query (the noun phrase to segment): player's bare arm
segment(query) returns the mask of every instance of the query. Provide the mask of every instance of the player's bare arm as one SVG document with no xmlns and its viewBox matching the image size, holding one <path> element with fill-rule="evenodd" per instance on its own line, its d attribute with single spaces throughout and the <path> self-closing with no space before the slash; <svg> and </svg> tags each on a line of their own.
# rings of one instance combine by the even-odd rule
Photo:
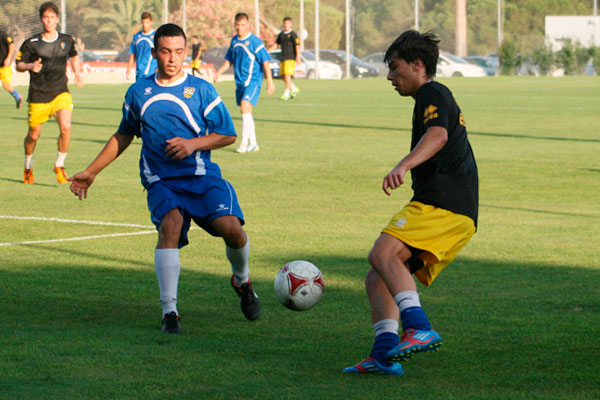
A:
<svg viewBox="0 0 600 400">
<path fill-rule="evenodd" d="M 168 145 L 166 146 L 165 151 L 167 156 L 175 160 L 180 160 L 190 155 L 199 150 L 211 150 L 227 146 L 235 142 L 237 136 L 227 135 L 223 135 L 213 132 L 206 136 L 192 139 L 188 139 L 177 137 L 167 140 Z"/>
<path fill-rule="evenodd" d="M 72 193 L 79 197 L 80 200 L 87 197 L 87 193 L 88 189 L 92 184 L 96 176 L 111 163 L 129 146 L 132 141 L 134 136 L 130 135 L 126 135 L 116 132 L 107 142 L 103 149 L 92 163 L 85 170 L 74 175 L 68 178 L 68 181 L 71 181 L 70 189 Z"/>
<path fill-rule="evenodd" d="M 17 71 L 22 72 L 30 71 L 35 73 L 39 73 L 43 67 L 42 60 L 43 59 L 39 58 L 32 63 L 18 62 L 16 66 Z"/>
<path fill-rule="evenodd" d="M 264 69 L 266 78 L 267 80 L 267 93 L 270 97 L 275 91 L 275 86 L 273 82 L 271 70 L 269 61 L 265 61 L 263 64 Z"/>
<path fill-rule="evenodd" d="M 215 83 L 217 83 L 219 79 L 221 74 L 228 70 L 231 65 L 231 63 L 227 60 L 226 59 L 223 65 L 222 65 L 214 76 L 213 79 Z"/>
<path fill-rule="evenodd" d="M 134 54 L 130 54 L 129 56 L 127 68 L 126 73 L 126 79 L 133 79 L 133 68 L 136 61 L 135 59 L 135 55 Z"/>
<path fill-rule="evenodd" d="M 404 182 L 404 177 L 406 172 L 428 160 L 444 147 L 448 139 L 448 134 L 446 128 L 435 126 L 428 129 L 421 139 L 412 151 L 397 164 L 383 179 L 382 188 L 387 195 L 391 195 L 389 189 L 395 189 L 401 186 Z"/>
<path fill-rule="evenodd" d="M 84 86 L 84 82 L 82 76 L 80 72 L 81 65 L 80 60 L 78 55 L 76 55 L 70 58 L 71 64 L 72 70 L 73 68 L 74 74 L 75 82 L 78 88 L 82 88 Z"/>
<path fill-rule="evenodd" d="M 11 64 L 15 51 L 15 46 L 13 42 L 11 42 L 8 46 L 8 52 L 6 57 L 4 61 L 4 66 L 8 66 Z"/>
</svg>

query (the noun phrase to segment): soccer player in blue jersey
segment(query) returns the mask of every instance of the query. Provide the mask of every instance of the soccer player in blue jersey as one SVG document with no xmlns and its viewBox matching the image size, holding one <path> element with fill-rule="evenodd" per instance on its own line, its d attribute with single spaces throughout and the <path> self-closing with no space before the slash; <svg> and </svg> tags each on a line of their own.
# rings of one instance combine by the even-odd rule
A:
<svg viewBox="0 0 600 400">
<path fill-rule="evenodd" d="M 264 73 L 267 80 L 267 95 L 272 95 L 275 90 L 270 67 L 271 58 L 262 41 L 250 32 L 250 27 L 248 15 L 244 13 L 238 13 L 235 17 L 235 29 L 237 34 L 232 38 L 230 46 L 225 57 L 226 61 L 219 69 L 214 77 L 214 83 L 218 82 L 220 75 L 233 65 L 234 69 L 236 88 L 236 100 L 241 109 L 242 119 L 242 134 L 241 143 L 236 151 L 240 153 L 259 151 L 255 130 L 255 125 L 252 113 L 253 108 L 258 102 Z"/>
<path fill-rule="evenodd" d="M 448 266 L 475 233 L 478 214 L 478 174 L 476 162 L 469 142 L 462 113 L 448 88 L 434 80 L 439 52 L 438 46 L 439 40 L 430 32 L 423 34 L 413 30 L 405 32 L 394 41 L 383 58 L 389 67 L 388 79 L 401 96 L 410 96 L 415 98 L 411 150 L 383 179 L 382 188 L 387 195 L 404 183 L 406 172 L 411 171 L 413 196 L 410 202 L 390 220 L 374 244 L 368 258 L 371 268 L 367 274 L 365 284 L 369 300 L 375 338 L 369 357 L 355 365 L 343 370 L 347 373 L 375 373 L 402 375 L 403 369 L 400 363 L 416 353 L 434 350 L 441 345 L 441 337 L 432 327 L 422 307 L 413 275 L 424 285 L 429 286 L 443 269 Z M 402 325 L 402 337 L 398 336 L 399 320 Z"/>
<path fill-rule="evenodd" d="M 225 239 L 226 254 L 232 269 L 231 285 L 239 297 L 242 311 L 248 320 L 256 320 L 260 314 L 260 303 L 249 279 L 249 238 L 242 228 L 244 218 L 232 185 L 222 177 L 219 166 L 211 160 L 211 150 L 235 143 L 236 134 L 230 115 L 220 97 L 211 84 L 182 70 L 183 61 L 187 55 L 186 38 L 182 28 L 173 24 L 164 24 L 156 32 L 153 53 L 158 62 L 157 74 L 139 80 L 128 89 L 123 107 L 123 116 L 118 130 L 109 140 L 95 160 L 83 171 L 70 178 L 72 192 L 82 200 L 96 176 L 125 150 L 136 136 L 142 138 L 140 165 L 141 182 L 147 191 L 147 201 L 152 221 L 158 229 L 158 241 L 155 251 L 155 263 L 162 307 L 162 331 L 172 333 L 181 333 L 180 317 L 176 305 L 180 268 L 179 249 L 189 243 L 187 235 L 192 220 L 210 234 Z"/>
<path fill-rule="evenodd" d="M 131 73 L 134 63 L 136 64 L 135 73 L 135 77 L 136 81 L 140 79 L 154 74 L 158 65 L 152 54 L 152 49 L 154 46 L 154 38 L 155 32 L 152 27 L 153 22 L 151 13 L 147 12 L 143 12 L 141 18 L 142 30 L 138 32 L 134 35 L 130 46 L 129 53 L 130 53 L 128 63 L 126 74 L 127 79 L 131 79 Z"/>
</svg>

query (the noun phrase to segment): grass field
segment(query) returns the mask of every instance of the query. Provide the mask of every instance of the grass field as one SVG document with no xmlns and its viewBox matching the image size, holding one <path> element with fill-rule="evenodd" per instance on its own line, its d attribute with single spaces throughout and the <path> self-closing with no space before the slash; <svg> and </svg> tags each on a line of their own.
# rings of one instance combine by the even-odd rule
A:
<svg viewBox="0 0 600 400">
<path fill-rule="evenodd" d="M 12 100 L 4 91 L 0 98 L 0 122 L 4 156 L 0 160 L 0 384 L 1 399 L 387 399 L 590 399 L 599 397 L 600 332 L 600 78 L 596 77 L 540 78 L 457 78 L 439 79 L 451 88 L 464 114 L 480 173 L 480 231 L 430 288 L 420 287 L 421 300 L 435 329 L 445 338 L 441 351 L 405 362 L 405 377 L 342 375 L 341 370 L 366 356 L 374 339 L 362 280 L 368 268 L 366 257 L 380 230 L 411 196 L 408 185 L 387 198 L 380 189 L 381 179 L 409 149 L 413 99 L 399 97 L 384 79 L 298 82 L 302 91 L 297 99 L 287 102 L 264 96 L 254 112 L 261 152 L 241 155 L 234 152 L 235 144 L 212 154 L 236 189 L 248 223 L 245 227 L 251 238 L 251 275 L 263 305 L 263 315 L 254 324 L 245 320 L 228 282 L 230 272 L 222 242 L 200 230 L 190 231 L 190 245 L 181 251 L 182 267 L 179 296 L 184 335 L 165 335 L 160 332 L 160 304 L 152 257 L 155 239 L 138 174 L 139 140 L 98 177 L 86 201 L 78 201 L 53 175 L 57 130 L 55 122 L 45 124 L 35 155 L 35 185 L 22 184 L 22 141 L 26 131 L 26 108 L 15 112 Z M 73 139 L 66 165 L 70 174 L 86 167 L 118 125 L 125 86 L 90 85 L 74 91 Z M 321 304 L 306 313 L 292 312 L 279 305 L 272 290 L 275 274 L 286 261 L 307 258 L 321 268 L 327 285 Z M 232 82 L 216 85 L 239 129 L 242 121 L 234 102 Z"/>
</svg>

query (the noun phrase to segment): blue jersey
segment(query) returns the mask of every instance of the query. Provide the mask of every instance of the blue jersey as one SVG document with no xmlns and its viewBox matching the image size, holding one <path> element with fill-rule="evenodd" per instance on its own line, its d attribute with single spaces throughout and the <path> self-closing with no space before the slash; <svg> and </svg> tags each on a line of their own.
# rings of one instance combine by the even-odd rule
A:
<svg viewBox="0 0 600 400">
<path fill-rule="evenodd" d="M 238 35 L 233 37 L 229 48 L 224 58 L 234 66 L 235 81 L 237 85 L 247 86 L 251 84 L 261 85 L 263 76 L 263 62 L 272 60 L 263 43 L 258 37 L 253 34 L 249 34 L 245 39 L 241 40 Z"/>
<path fill-rule="evenodd" d="M 118 130 L 120 134 L 135 135 L 142 138 L 142 145 L 140 161 L 140 172 L 142 183 L 145 187 L 163 178 L 202 175 L 222 177 L 219 166 L 210 160 L 211 150 L 199 150 L 181 160 L 174 160 L 165 155 L 166 140 L 176 137 L 188 139 L 200 137 L 212 133 L 235 136 L 236 134 L 230 114 L 213 86 L 204 80 L 185 73 L 181 79 L 168 86 L 160 85 L 156 80 L 156 75 L 140 79 L 127 90 L 123 107 L 123 116 Z"/>
<path fill-rule="evenodd" d="M 152 55 L 151 50 L 154 46 L 154 38 L 155 32 L 153 29 L 150 33 L 146 34 L 141 31 L 137 32 L 133 37 L 130 47 L 129 52 L 135 55 L 136 63 L 136 77 L 145 77 L 154 73 L 157 67 L 157 62 Z"/>
</svg>

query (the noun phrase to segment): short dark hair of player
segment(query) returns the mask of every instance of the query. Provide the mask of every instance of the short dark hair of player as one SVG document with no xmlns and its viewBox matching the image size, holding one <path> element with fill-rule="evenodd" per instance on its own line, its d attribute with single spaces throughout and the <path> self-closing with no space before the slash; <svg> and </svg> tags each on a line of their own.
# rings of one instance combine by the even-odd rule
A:
<svg viewBox="0 0 600 400">
<path fill-rule="evenodd" d="M 292 22 L 292 18 L 288 16 L 287 16 L 283 18 L 283 22 L 288 21 Z"/>
<path fill-rule="evenodd" d="M 184 43 L 187 43 L 187 39 L 185 33 L 182 28 L 175 24 L 168 23 L 159 27 L 156 32 L 154 38 L 154 46 L 158 51 L 158 43 L 161 37 L 178 37 L 180 36 L 184 38 Z"/>
<path fill-rule="evenodd" d="M 141 15 L 141 20 L 150 19 L 148 20 L 153 20 L 152 15 L 150 12 L 143 12 Z"/>
<path fill-rule="evenodd" d="M 439 51 L 438 44 L 440 41 L 432 31 L 427 32 L 422 34 L 415 30 L 408 30 L 401 34 L 390 46 L 387 50 L 384 57 L 384 62 L 388 67 L 394 55 L 399 58 L 404 59 L 408 64 L 419 59 L 423 62 L 427 76 L 431 77 L 435 76 L 437 68 L 437 61 L 439 57 Z"/>
<path fill-rule="evenodd" d="M 250 20 L 249 19 L 248 14 L 240 12 L 235 15 L 234 21 L 236 21 L 236 22 L 242 19 Z"/>
<path fill-rule="evenodd" d="M 59 10 L 57 6 L 54 2 L 49 1 L 42 4 L 39 9 L 39 15 L 40 19 L 42 18 L 44 13 L 49 10 L 53 11 L 58 17 L 59 13 Z"/>
</svg>

